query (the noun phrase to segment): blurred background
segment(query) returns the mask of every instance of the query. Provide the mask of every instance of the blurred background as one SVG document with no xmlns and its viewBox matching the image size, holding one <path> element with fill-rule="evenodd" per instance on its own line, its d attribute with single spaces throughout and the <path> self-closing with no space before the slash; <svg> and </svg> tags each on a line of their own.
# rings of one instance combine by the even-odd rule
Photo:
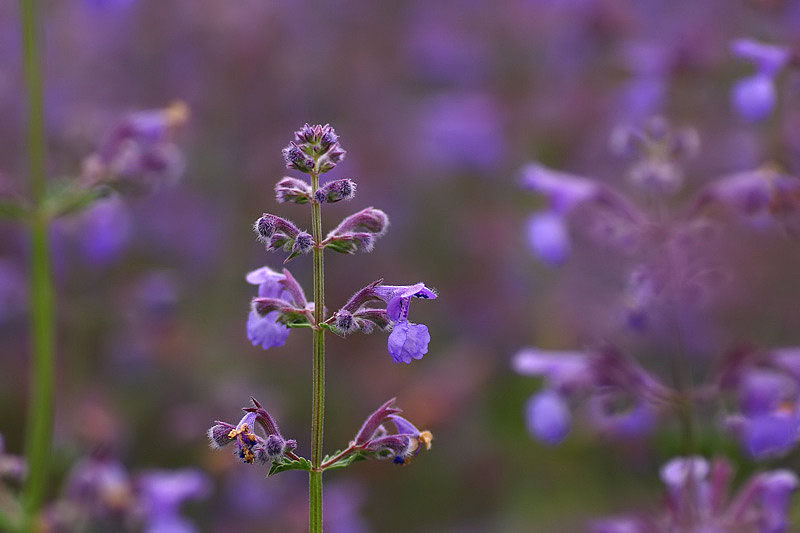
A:
<svg viewBox="0 0 800 533">
<path fill-rule="evenodd" d="M 564 445 L 553 449 L 529 438 L 522 408 L 539 383 L 511 372 L 510 358 L 525 345 L 570 349 L 610 340 L 645 362 L 652 344 L 612 326 L 624 280 L 619 257 L 587 246 L 559 270 L 538 263 L 525 240 L 525 220 L 543 201 L 520 187 L 520 168 L 532 159 L 626 189 L 627 162 L 607 149 L 612 129 L 660 114 L 698 130 L 703 148 L 686 166 L 686 196 L 721 175 L 772 162 L 797 175 L 800 154 L 800 74 L 781 75 L 776 112 L 764 122 L 748 123 L 733 111 L 728 92 L 735 81 L 753 68 L 730 53 L 730 42 L 743 36 L 792 47 L 800 34 L 800 3 L 780 0 L 702 1 L 551 0 L 370 2 L 361 0 L 307 1 L 73 0 L 45 3 L 46 104 L 51 176 L 78 175 L 82 161 L 123 114 L 183 100 L 191 107 L 191 120 L 176 139 L 186 159 L 182 178 L 176 185 L 85 213 L 53 228 L 59 329 L 54 498 L 75 461 L 101 449 L 134 472 L 155 468 L 201 467 L 214 481 L 208 498 L 187 505 L 187 513 L 203 531 L 223 531 L 235 524 L 297 531 L 306 527 L 306 475 L 295 471 L 267 479 L 264 472 L 208 448 L 205 432 L 215 418 L 235 423 L 251 394 L 267 407 L 305 456 L 309 451 L 311 343 L 309 331 L 294 330 L 285 346 L 265 351 L 248 343 L 244 325 L 253 291 L 244 274 L 264 265 L 279 269 L 284 255 L 265 253 L 250 227 L 265 210 L 309 227 L 309 209 L 274 202 L 274 184 L 286 171 L 280 151 L 304 122 L 334 125 L 348 156 L 328 177 L 351 177 L 359 183 L 356 199 L 325 207 L 324 227 L 330 229 L 348 214 L 371 204 L 388 212 L 392 226 L 370 254 L 326 254 L 326 304 L 335 310 L 356 290 L 379 277 L 394 285 L 423 281 L 441 295 L 436 301 L 413 303 L 412 320 L 429 325 L 432 339 L 428 355 L 410 365 L 393 365 L 382 333 L 327 339 L 328 396 L 325 441 L 330 452 L 347 444 L 367 414 L 392 395 L 416 425 L 434 432 L 433 449 L 405 467 L 371 461 L 326 475 L 328 517 L 345 531 L 420 528 L 430 531 L 578 531 L 593 517 L 658 506 L 662 493 L 657 467 L 678 450 L 674 428 L 666 427 L 645 442 L 610 442 L 578 427 Z M 739 341 L 769 346 L 797 343 L 800 252 L 793 239 L 733 229 L 726 253 L 738 283 L 717 311 L 706 349 L 711 354 Z M 27 389 L 26 236 L 5 222 L 0 228 L 0 427 L 8 451 L 21 454 Z M 0 13 L 0 184 L 24 189 L 24 113 L 17 3 L 3 2 Z M 735 460 L 743 477 L 754 467 L 711 427 L 708 431 Z M 311 262 L 306 256 L 292 262 L 292 272 L 311 294 Z M 796 456 L 780 463 L 800 467 Z"/>
</svg>

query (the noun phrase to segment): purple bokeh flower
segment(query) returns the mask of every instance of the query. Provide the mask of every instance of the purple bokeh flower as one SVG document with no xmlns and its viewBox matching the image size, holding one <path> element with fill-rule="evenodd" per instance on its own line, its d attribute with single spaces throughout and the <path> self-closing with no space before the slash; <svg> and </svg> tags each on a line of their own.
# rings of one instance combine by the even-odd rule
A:
<svg viewBox="0 0 800 533">
<path fill-rule="evenodd" d="M 569 432 L 571 423 L 570 403 L 580 403 L 586 401 L 588 423 L 597 431 L 616 438 L 638 437 L 647 434 L 654 428 L 658 413 L 669 401 L 672 392 L 634 362 L 611 348 L 595 351 L 578 352 L 541 350 L 536 348 L 526 348 L 517 353 L 512 360 L 514 370 L 523 375 L 544 377 L 545 387 L 528 401 L 526 409 L 526 425 L 533 436 L 550 445 L 558 444 L 564 440 Z"/>
<path fill-rule="evenodd" d="M 180 515 L 180 507 L 184 501 L 200 499 L 207 497 L 211 490 L 211 484 L 206 474 L 196 469 L 186 469 L 174 471 L 153 471 L 142 474 L 137 479 L 140 507 L 147 533 L 193 533 L 196 529 L 193 524 Z"/>
<path fill-rule="evenodd" d="M 592 526 L 592 533 L 671 533 L 677 531 L 718 533 L 734 531 L 768 533 L 782 533 L 788 530 L 791 498 L 798 485 L 797 475 L 787 470 L 776 470 L 754 474 L 734 495 L 729 496 L 730 485 L 733 477 L 732 467 L 724 460 L 718 459 L 710 463 L 700 456 L 674 458 L 663 466 L 660 473 L 663 482 L 667 488 L 667 502 L 663 511 L 642 516 L 622 516 L 596 521 Z"/>
<path fill-rule="evenodd" d="M 745 119 L 751 121 L 763 120 L 770 115 L 776 104 L 776 96 L 775 79 L 791 58 L 791 53 L 788 48 L 761 43 L 750 39 L 738 39 L 731 44 L 731 51 L 737 56 L 753 62 L 757 73 L 737 81 L 731 89 L 731 99 L 734 109 Z"/>
</svg>

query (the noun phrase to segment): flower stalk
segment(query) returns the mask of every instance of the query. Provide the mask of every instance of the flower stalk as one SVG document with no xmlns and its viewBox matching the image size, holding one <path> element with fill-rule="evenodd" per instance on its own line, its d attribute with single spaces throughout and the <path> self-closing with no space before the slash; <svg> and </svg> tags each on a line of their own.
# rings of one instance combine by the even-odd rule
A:
<svg viewBox="0 0 800 533">
<path fill-rule="evenodd" d="M 322 532 L 322 471 L 320 467 L 322 461 L 325 391 L 325 352 L 324 339 L 325 329 L 322 325 L 324 318 L 324 247 L 320 246 L 322 239 L 321 206 L 316 197 L 312 201 L 312 234 L 315 244 L 313 251 L 314 304 L 313 357 L 313 372 L 312 427 L 311 436 L 312 442 L 311 455 L 312 469 L 309 473 L 309 489 L 310 505 L 309 526 L 310 532 Z M 319 187 L 319 171 L 311 172 L 312 190 L 316 191 Z"/>
<path fill-rule="evenodd" d="M 30 271 L 32 362 L 29 405 L 26 436 L 26 452 L 30 473 L 24 492 L 24 529 L 30 529 L 43 502 L 48 483 L 50 451 L 53 419 L 55 347 L 54 296 L 48 235 L 49 218 L 43 209 L 47 187 L 45 166 L 46 154 L 43 97 L 43 81 L 39 45 L 40 38 L 38 6 L 36 0 L 21 0 L 20 7 L 23 47 L 25 80 L 28 96 L 28 167 L 34 210 L 29 220 L 32 245 Z"/>
</svg>

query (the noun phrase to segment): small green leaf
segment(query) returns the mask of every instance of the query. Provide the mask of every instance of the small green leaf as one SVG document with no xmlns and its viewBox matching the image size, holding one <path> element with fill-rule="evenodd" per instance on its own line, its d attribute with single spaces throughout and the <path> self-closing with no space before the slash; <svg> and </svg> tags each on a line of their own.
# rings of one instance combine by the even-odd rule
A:
<svg viewBox="0 0 800 533">
<path fill-rule="evenodd" d="M 278 473 L 289 470 L 300 470 L 311 471 L 312 467 L 311 463 L 307 459 L 302 457 L 298 460 L 291 460 L 284 457 L 279 461 L 272 462 L 268 476 L 271 476 Z"/>
<path fill-rule="evenodd" d="M 49 216 L 54 218 L 79 212 L 84 210 L 92 205 L 93 203 L 106 194 L 106 190 L 102 188 L 96 187 L 87 189 L 65 180 L 53 184 L 48 192 L 44 202 L 44 210 Z"/>
<path fill-rule="evenodd" d="M 345 240 L 333 240 L 325 245 L 325 247 L 340 253 L 353 254 L 357 251 L 357 246 L 354 242 Z"/>
<path fill-rule="evenodd" d="M 326 468 L 325 470 L 340 468 L 344 468 L 350 465 L 355 462 L 365 460 L 368 458 L 363 452 L 353 452 L 353 453 L 339 460 Z M 336 456 L 336 455 L 341 452 L 337 451 L 332 456 L 327 456 L 323 459 L 323 463 L 327 461 Z"/>
</svg>

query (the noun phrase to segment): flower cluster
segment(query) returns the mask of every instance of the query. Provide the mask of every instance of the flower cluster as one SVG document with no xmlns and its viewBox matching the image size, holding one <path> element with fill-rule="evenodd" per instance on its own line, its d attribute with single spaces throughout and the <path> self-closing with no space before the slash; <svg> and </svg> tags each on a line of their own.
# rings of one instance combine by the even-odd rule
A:
<svg viewBox="0 0 800 533">
<path fill-rule="evenodd" d="M 296 447 L 296 441 L 292 439 L 285 439 L 281 434 L 273 418 L 255 399 L 251 398 L 254 407 L 243 408 L 246 414 L 242 418 L 235 426 L 218 420 L 208 431 L 209 442 L 212 448 L 219 448 L 235 442 L 235 453 L 243 462 L 252 464 L 256 462 L 260 464 L 269 465 L 276 461 L 280 461 L 285 455 L 295 458 L 293 451 Z M 257 426 L 263 430 L 264 436 L 257 434 Z"/>
<path fill-rule="evenodd" d="M 626 438 L 644 435 L 654 428 L 658 413 L 671 405 L 674 393 L 632 360 L 625 357 L 613 348 L 582 352 L 551 351 L 534 348 L 525 348 L 513 357 L 513 367 L 519 374 L 544 378 L 546 386 L 529 400 L 526 412 L 526 419 L 529 430 L 535 437 L 548 444 L 555 445 L 564 440 L 571 426 L 570 402 L 574 405 L 585 404 L 587 412 L 586 418 L 595 429 L 609 436 Z"/>
<path fill-rule="evenodd" d="M 731 498 L 728 493 L 733 475 L 732 467 L 724 459 L 717 459 L 710 463 L 701 456 L 674 458 L 661 468 L 661 478 L 667 489 L 667 503 L 665 511 L 651 516 L 622 516 L 596 521 L 592 528 L 592 533 L 665 533 L 677 531 L 708 532 L 722 532 L 729 531 L 761 533 L 779 533 L 788 529 L 791 496 L 798 486 L 798 480 L 795 474 L 787 470 L 776 470 L 759 473 L 751 477 Z"/>
<path fill-rule="evenodd" d="M 178 101 L 166 108 L 131 113 L 112 129 L 98 150 L 84 161 L 83 178 L 89 185 L 106 184 L 131 188 L 136 190 L 149 189 L 164 181 L 173 181 L 179 177 L 183 170 L 184 164 L 180 151 L 172 142 L 175 131 L 189 119 L 189 108 L 185 103 Z"/>
<path fill-rule="evenodd" d="M 123 530 L 140 530 L 150 532 L 171 531 L 185 533 L 191 533 L 197 530 L 194 525 L 180 514 L 180 507 L 184 502 L 206 498 L 211 490 L 210 481 L 205 474 L 195 469 L 172 470 L 153 470 L 132 476 L 120 462 L 108 456 L 98 454 L 75 463 L 68 476 L 64 493 L 45 510 L 43 524 L 47 531 Z"/>
</svg>

